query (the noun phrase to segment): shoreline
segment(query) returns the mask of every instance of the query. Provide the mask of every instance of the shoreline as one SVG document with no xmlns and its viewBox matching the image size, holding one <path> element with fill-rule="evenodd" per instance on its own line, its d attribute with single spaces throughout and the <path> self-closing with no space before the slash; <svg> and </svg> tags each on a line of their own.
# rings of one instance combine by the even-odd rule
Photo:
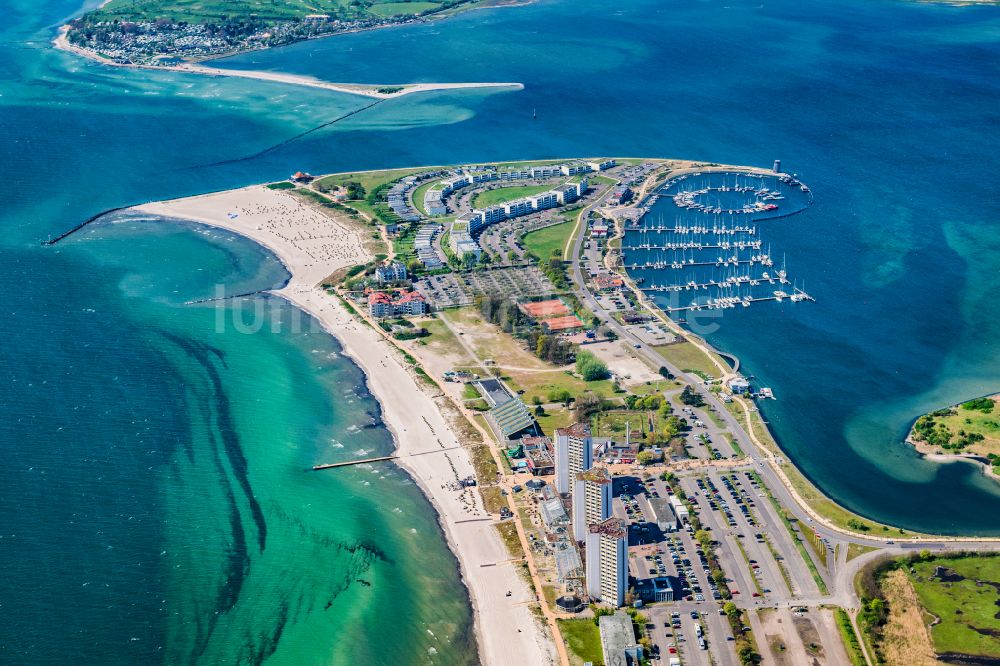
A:
<svg viewBox="0 0 1000 666">
<path fill-rule="evenodd" d="M 302 239 L 285 235 L 286 229 L 254 224 L 254 220 L 228 217 L 226 207 L 235 208 L 238 201 L 257 195 L 257 203 L 273 206 L 281 200 L 300 214 L 312 211 L 316 225 L 326 227 L 336 222 L 290 194 L 258 185 L 224 192 L 141 205 L 127 210 L 164 218 L 188 221 L 223 229 L 251 240 L 271 253 L 291 276 L 280 289 L 267 290 L 314 318 L 339 343 L 345 355 L 364 372 L 368 389 L 379 404 L 383 423 L 393 436 L 398 465 L 413 479 L 435 510 L 445 541 L 458 562 L 460 576 L 469 596 L 480 660 L 490 666 L 515 662 L 527 664 L 551 665 L 554 647 L 526 603 L 535 600 L 535 594 L 519 574 L 494 525 L 493 517 L 485 512 L 476 490 L 457 492 L 444 485 L 474 474 L 470 456 L 434 401 L 399 360 L 400 353 L 376 331 L 360 322 L 318 284 L 339 266 L 317 260 L 301 242 L 313 239 L 301 228 Z M 358 230 L 343 228 L 356 244 L 351 253 L 341 253 L 341 267 L 367 261 Z"/>
<path fill-rule="evenodd" d="M 234 70 L 191 63 L 168 65 L 129 64 L 113 62 L 89 50 L 69 43 L 67 36 L 69 25 L 62 25 L 52 43 L 56 49 L 77 55 L 90 61 L 113 67 L 142 70 L 177 72 L 201 75 L 250 79 L 314 88 L 383 100 L 401 98 L 414 93 L 453 90 L 479 89 L 524 90 L 524 84 L 519 82 L 482 82 L 386 84 L 342 83 L 329 82 L 309 76 L 257 70 Z M 387 88 L 401 88 L 397 92 L 387 93 L 378 91 Z"/>
<path fill-rule="evenodd" d="M 741 397 L 734 397 L 734 402 L 743 412 L 739 415 L 723 409 L 723 414 L 732 414 L 750 439 L 764 455 L 766 462 L 798 506 L 813 520 L 828 529 L 849 537 L 864 539 L 879 540 L 879 536 L 864 533 L 842 527 L 819 511 L 807 500 L 789 477 L 783 465 L 788 465 L 819 498 L 830 502 L 840 509 L 861 519 L 881 525 L 887 524 L 855 512 L 831 497 L 808 478 L 795 464 L 778 443 L 769 425 L 761 418 L 761 425 L 772 446 L 760 440 L 753 426 L 753 410 L 760 412 L 753 403 Z M 740 364 L 739 358 L 732 353 L 719 350 L 701 336 L 688 330 L 672 319 L 636 285 L 625 269 L 618 273 L 625 278 L 627 286 L 638 296 L 638 302 L 666 326 L 699 349 L 719 369 L 721 381 L 731 377 L 737 370 Z M 698 162 L 686 167 L 670 170 L 670 175 L 662 182 L 655 185 L 648 194 L 660 189 L 676 176 L 701 171 L 736 171 L 774 175 L 772 170 L 761 167 L 726 165 L 715 163 Z M 932 542 L 998 542 L 1000 537 L 934 534 L 907 530 L 911 539 Z M 940 463 L 959 461 L 983 463 L 961 456 L 941 456 Z M 623 237 L 625 231 L 616 225 L 616 237 Z M 999 481 L 1000 477 L 987 470 L 983 473 Z M 806 209 L 814 203 L 811 192 Z M 730 367 L 728 358 L 735 361 L 736 367 Z M 718 364 L 712 354 L 720 358 L 723 365 Z M 895 529 L 899 525 L 887 525 Z"/>
</svg>

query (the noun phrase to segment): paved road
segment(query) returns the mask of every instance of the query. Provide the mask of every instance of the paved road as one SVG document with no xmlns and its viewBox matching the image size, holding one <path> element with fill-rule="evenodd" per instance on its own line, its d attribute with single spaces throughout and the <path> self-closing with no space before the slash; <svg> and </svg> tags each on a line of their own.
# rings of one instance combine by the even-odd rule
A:
<svg viewBox="0 0 1000 666">
<path fill-rule="evenodd" d="M 889 539 L 848 534 L 814 520 L 807 509 L 800 505 L 778 474 L 775 458 L 755 443 L 739 421 L 705 385 L 700 377 L 682 371 L 645 345 L 602 306 L 587 286 L 580 258 L 585 238 L 586 225 L 581 222 L 564 256 L 571 260 L 570 274 L 574 284 L 574 292 L 581 302 L 598 317 L 606 328 L 628 343 L 655 368 L 666 367 L 669 372 L 692 386 L 701 393 L 706 404 L 725 425 L 775 498 L 796 518 L 803 529 L 811 529 L 835 550 L 839 545 L 840 557 L 836 558 L 829 552 L 829 566 L 821 573 L 831 591 L 829 596 L 820 596 L 814 583 L 810 586 L 801 582 L 811 577 L 800 557 L 786 558 L 793 580 L 799 583 L 802 596 L 780 601 L 782 605 L 808 605 L 812 603 L 832 603 L 851 609 L 857 608 L 858 602 L 853 587 L 853 577 L 863 564 L 880 555 L 877 551 L 846 561 L 846 550 L 851 543 L 879 548 L 882 552 L 899 554 L 927 548 L 936 551 L 950 551 L 968 549 L 1000 550 L 1000 541 L 987 542 L 976 540 L 951 540 L 946 542 L 938 540 L 914 539 L 896 544 L 888 544 Z M 784 531 L 772 509 L 764 508 L 761 517 L 782 553 L 793 545 L 788 537 L 778 536 Z M 601 205 L 611 192 L 610 188 L 581 212 L 581 221 L 587 220 L 588 213 Z M 703 410 L 697 410 L 706 422 L 710 422 Z M 753 606 L 745 598 L 740 604 Z"/>
</svg>

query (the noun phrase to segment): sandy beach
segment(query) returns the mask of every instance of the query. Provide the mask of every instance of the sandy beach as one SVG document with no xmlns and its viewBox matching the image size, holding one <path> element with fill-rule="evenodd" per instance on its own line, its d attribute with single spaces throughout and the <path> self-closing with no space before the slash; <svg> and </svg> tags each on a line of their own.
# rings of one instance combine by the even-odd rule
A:
<svg viewBox="0 0 1000 666">
<path fill-rule="evenodd" d="M 212 67 L 195 63 L 185 63 L 169 65 L 142 65 L 117 63 L 102 57 L 89 50 L 70 44 L 67 38 L 68 27 L 63 25 L 53 43 L 55 47 L 103 64 L 118 67 L 181 72 L 210 76 L 220 76 L 242 78 L 324 89 L 330 91 L 381 99 L 397 98 L 416 93 L 447 90 L 474 89 L 495 89 L 520 90 L 524 87 L 522 83 L 510 82 L 476 82 L 388 84 L 337 83 L 324 81 L 313 77 L 267 71 L 240 70 Z M 379 91 L 386 88 L 399 88 L 397 92 L 388 93 Z"/>
<path fill-rule="evenodd" d="M 275 293 L 313 315 L 341 343 L 345 351 L 366 373 L 370 390 L 382 406 L 384 421 L 395 437 L 401 466 L 414 478 L 435 507 L 448 542 L 459 561 L 464 582 L 471 593 L 481 660 L 485 664 L 553 664 L 555 650 L 530 609 L 535 595 L 519 574 L 475 491 L 454 489 L 455 480 L 474 474 L 469 455 L 428 392 L 424 390 L 402 364 L 399 352 L 376 331 L 353 318 L 339 302 L 316 285 L 336 269 L 368 260 L 357 229 L 284 192 L 255 186 L 237 190 L 146 205 L 134 209 L 140 212 L 201 222 L 246 236 L 272 251 L 292 275 L 287 285 Z"/>
</svg>

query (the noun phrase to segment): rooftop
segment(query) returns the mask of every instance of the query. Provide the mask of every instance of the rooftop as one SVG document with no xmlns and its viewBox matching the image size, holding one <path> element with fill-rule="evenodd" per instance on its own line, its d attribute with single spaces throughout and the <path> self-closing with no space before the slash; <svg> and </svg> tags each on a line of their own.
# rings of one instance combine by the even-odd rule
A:
<svg viewBox="0 0 1000 666">
<path fill-rule="evenodd" d="M 551 331 L 566 330 L 583 327 L 583 322 L 574 315 L 568 315 L 566 316 L 558 317 L 544 320 L 544 325 Z"/>
<path fill-rule="evenodd" d="M 626 538 L 627 534 L 626 522 L 622 519 L 613 517 L 601 523 L 589 525 L 588 529 L 591 534 L 599 534 L 613 538 L 622 539 Z"/>
<path fill-rule="evenodd" d="M 600 616 L 599 627 L 602 647 L 606 666 L 627 666 L 626 650 L 635 650 L 636 642 L 631 616 L 620 610 L 611 615 Z"/>
<path fill-rule="evenodd" d="M 492 407 L 498 406 L 510 401 L 513 397 L 503 384 L 497 379 L 485 379 L 474 382 L 474 383 Z"/>
<path fill-rule="evenodd" d="M 581 421 L 565 428 L 560 428 L 555 431 L 557 436 L 560 435 L 582 438 L 589 437 L 590 433 L 589 424 Z"/>
<path fill-rule="evenodd" d="M 601 466 L 597 466 L 576 475 L 578 480 L 589 481 L 604 484 L 611 483 L 612 480 L 606 467 Z"/>
</svg>

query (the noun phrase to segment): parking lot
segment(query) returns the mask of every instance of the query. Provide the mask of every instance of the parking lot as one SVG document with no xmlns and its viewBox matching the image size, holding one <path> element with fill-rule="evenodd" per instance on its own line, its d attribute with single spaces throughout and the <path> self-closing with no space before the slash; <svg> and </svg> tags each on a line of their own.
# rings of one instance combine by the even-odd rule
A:
<svg viewBox="0 0 1000 666">
<path fill-rule="evenodd" d="M 648 606 L 643 611 L 649 619 L 647 632 L 662 659 L 678 655 L 685 664 L 736 664 L 730 645 L 732 637 L 727 619 L 720 614 L 721 593 L 710 575 L 709 560 L 689 529 L 683 526 L 676 532 L 663 532 L 657 527 L 648 499 L 669 497 L 670 487 L 660 479 L 639 480 L 634 478 L 619 478 L 620 491 L 613 501 L 614 514 L 629 521 L 631 525 L 629 544 L 629 573 L 638 581 L 667 577 L 676 579 L 675 602 Z"/>
<path fill-rule="evenodd" d="M 435 309 L 465 306 L 473 303 L 476 296 L 488 293 L 497 293 L 513 298 L 539 296 L 552 294 L 555 290 L 552 284 L 536 266 L 520 266 L 460 272 L 438 275 L 433 275 L 422 278 L 415 283 L 414 288 L 425 296 Z"/>
</svg>

